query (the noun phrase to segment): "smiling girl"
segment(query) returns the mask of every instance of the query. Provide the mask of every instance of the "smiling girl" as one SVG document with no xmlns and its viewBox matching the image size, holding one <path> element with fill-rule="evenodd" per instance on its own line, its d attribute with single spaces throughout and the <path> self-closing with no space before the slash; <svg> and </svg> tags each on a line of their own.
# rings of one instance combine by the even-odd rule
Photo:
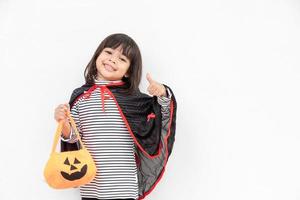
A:
<svg viewBox="0 0 300 200">
<path fill-rule="evenodd" d="M 125 34 L 112 34 L 103 40 L 92 57 L 84 72 L 85 84 L 73 91 L 69 103 L 59 105 L 55 108 L 54 117 L 57 122 L 63 120 L 64 124 L 62 132 L 62 142 L 61 151 L 67 151 L 76 149 L 77 136 L 71 127 L 67 115 L 68 111 L 74 119 L 82 140 L 94 159 L 97 169 L 96 177 L 88 184 L 80 186 L 80 192 L 82 200 L 102 199 L 142 199 L 152 191 L 164 173 L 166 164 L 173 147 L 175 132 L 176 109 L 177 105 L 173 92 L 169 87 L 154 80 L 147 74 L 149 85 L 147 89 L 151 96 L 140 92 L 139 87 L 142 71 L 142 61 L 140 51 L 134 40 Z"/>
</svg>

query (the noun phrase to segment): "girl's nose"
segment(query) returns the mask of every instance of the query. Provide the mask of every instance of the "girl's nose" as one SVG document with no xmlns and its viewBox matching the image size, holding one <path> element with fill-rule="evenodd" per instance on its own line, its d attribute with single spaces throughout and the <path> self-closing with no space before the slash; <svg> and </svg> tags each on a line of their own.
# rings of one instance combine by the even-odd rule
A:
<svg viewBox="0 0 300 200">
<path fill-rule="evenodd" d="M 115 60 L 113 59 L 109 59 L 109 61 L 114 62 L 112 63 L 116 64 Z"/>
<path fill-rule="evenodd" d="M 115 56 L 112 55 L 109 60 L 115 64 L 116 64 L 116 60 Z"/>
</svg>

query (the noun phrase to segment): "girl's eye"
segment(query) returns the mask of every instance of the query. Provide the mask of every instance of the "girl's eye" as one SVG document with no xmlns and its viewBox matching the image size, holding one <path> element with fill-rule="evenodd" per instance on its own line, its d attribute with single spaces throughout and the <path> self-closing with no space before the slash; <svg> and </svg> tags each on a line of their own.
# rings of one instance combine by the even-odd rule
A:
<svg viewBox="0 0 300 200">
<path fill-rule="evenodd" d="M 109 54 L 111 54 L 111 52 L 107 50 L 105 52 Z"/>
<path fill-rule="evenodd" d="M 119 58 L 124 62 L 125 62 L 127 61 L 123 58 Z"/>
</svg>

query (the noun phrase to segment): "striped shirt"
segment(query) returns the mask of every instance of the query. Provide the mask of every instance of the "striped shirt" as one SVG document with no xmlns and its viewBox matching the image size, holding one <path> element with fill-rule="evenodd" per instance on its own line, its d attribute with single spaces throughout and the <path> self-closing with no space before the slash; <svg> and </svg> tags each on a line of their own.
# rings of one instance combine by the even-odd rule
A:
<svg viewBox="0 0 300 200">
<path fill-rule="evenodd" d="M 138 198 L 138 189 L 137 170 L 134 153 L 135 151 L 135 147 L 134 142 L 119 112 L 116 104 L 113 99 L 104 91 L 105 98 L 104 103 L 102 106 L 101 93 L 101 89 L 95 89 L 87 100 L 82 96 L 72 105 L 71 114 L 75 122 L 83 142 L 95 161 L 97 169 L 96 177 L 89 183 L 80 187 L 80 193 L 82 197 L 88 198 L 107 199 Z M 167 97 L 158 97 L 158 103 L 163 107 L 169 106 L 170 96 Z M 62 138 L 62 140 L 71 143 L 77 142 L 77 139 L 74 130 L 71 130 L 70 138 Z M 121 82 L 119 81 L 111 81 L 95 80 L 95 84 L 100 85 L 105 85 L 114 82 Z"/>
</svg>

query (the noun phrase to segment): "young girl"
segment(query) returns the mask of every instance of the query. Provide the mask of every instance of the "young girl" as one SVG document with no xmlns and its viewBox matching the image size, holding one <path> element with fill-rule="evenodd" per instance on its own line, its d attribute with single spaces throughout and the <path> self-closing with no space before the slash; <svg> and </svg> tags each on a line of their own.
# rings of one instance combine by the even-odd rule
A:
<svg viewBox="0 0 300 200">
<path fill-rule="evenodd" d="M 139 87 L 142 71 L 142 61 L 140 51 L 134 40 L 125 34 L 112 34 L 102 41 L 85 70 L 84 74 L 86 83 L 73 91 L 69 103 L 59 105 L 55 110 L 55 118 L 57 122 L 64 121 L 64 125 L 62 133 L 61 151 L 69 151 L 77 148 L 77 138 L 75 132 L 71 127 L 67 115 L 68 111 L 73 117 L 83 142 L 91 154 L 97 167 L 97 174 L 93 181 L 80 187 L 81 200 L 104 199 L 142 199 L 152 191 L 162 176 L 168 159 L 173 147 L 175 132 L 176 108 L 176 102 L 173 92 L 169 87 L 154 80 L 147 73 L 147 79 L 149 83 L 148 91 L 151 96 L 140 92 Z"/>
</svg>

